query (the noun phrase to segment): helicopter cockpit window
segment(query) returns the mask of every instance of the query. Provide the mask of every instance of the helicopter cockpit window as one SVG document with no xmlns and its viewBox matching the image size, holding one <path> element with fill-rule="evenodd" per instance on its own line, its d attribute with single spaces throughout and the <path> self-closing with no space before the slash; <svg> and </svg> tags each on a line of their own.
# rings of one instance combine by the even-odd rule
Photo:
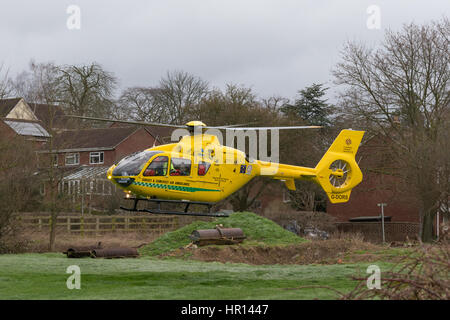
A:
<svg viewBox="0 0 450 320">
<path fill-rule="evenodd" d="M 149 159 L 156 154 L 161 153 L 161 151 L 143 151 L 128 156 L 121 160 L 116 167 L 113 172 L 113 176 L 135 176 L 139 174 Z"/>
<path fill-rule="evenodd" d="M 188 176 L 190 175 L 191 167 L 191 160 L 187 159 L 179 158 L 172 158 L 171 161 L 170 176 Z"/>
<path fill-rule="evenodd" d="M 205 176 L 208 171 L 211 165 L 210 163 L 201 161 L 198 165 L 198 176 Z"/>
<path fill-rule="evenodd" d="M 164 176 L 167 174 L 168 162 L 168 157 L 166 156 L 159 156 L 154 159 L 153 160 L 144 172 L 143 175 L 146 176 Z"/>
</svg>

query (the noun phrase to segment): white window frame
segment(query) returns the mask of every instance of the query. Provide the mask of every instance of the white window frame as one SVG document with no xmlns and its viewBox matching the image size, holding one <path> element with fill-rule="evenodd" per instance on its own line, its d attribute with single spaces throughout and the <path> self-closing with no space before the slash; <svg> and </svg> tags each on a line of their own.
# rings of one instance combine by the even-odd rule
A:
<svg viewBox="0 0 450 320">
<path fill-rule="evenodd" d="M 92 164 L 104 164 L 104 153 L 103 151 L 101 152 L 90 152 L 89 157 L 89 163 Z M 98 156 L 99 162 L 92 162 L 92 157 L 94 156 Z"/>
<path fill-rule="evenodd" d="M 67 153 L 65 156 L 65 164 L 66 166 L 79 165 L 80 161 L 80 154 L 78 153 Z M 75 157 L 75 163 L 68 163 L 68 158 L 72 158 L 70 157 Z"/>
</svg>

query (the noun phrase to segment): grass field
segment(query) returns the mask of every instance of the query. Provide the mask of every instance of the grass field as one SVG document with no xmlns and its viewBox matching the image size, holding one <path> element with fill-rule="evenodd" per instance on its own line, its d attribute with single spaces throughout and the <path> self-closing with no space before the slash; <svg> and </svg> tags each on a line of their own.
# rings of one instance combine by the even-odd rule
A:
<svg viewBox="0 0 450 320">
<path fill-rule="evenodd" d="M 326 265 L 266 265 L 254 266 L 243 264 L 191 261 L 175 259 L 158 259 L 150 257 L 143 257 L 135 259 L 121 259 L 111 260 L 86 258 L 82 259 L 68 259 L 61 253 L 0 255 L 0 299 L 171 299 L 337 299 L 336 293 L 326 289 L 311 288 L 298 290 L 293 288 L 305 285 L 326 285 L 342 291 L 350 291 L 356 284 L 349 277 L 358 273 L 364 276 L 368 265 L 377 264 L 383 270 L 390 269 L 392 265 L 387 262 Z M 81 270 L 81 290 L 69 290 L 66 286 L 66 280 L 70 275 L 66 273 L 66 268 L 71 265 L 78 265 Z"/>
</svg>

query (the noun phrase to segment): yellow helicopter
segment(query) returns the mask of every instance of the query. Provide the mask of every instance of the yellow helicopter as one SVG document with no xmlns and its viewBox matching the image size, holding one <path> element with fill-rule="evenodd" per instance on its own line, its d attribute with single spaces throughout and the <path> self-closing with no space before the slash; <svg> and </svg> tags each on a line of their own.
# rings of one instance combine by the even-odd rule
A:
<svg viewBox="0 0 450 320">
<path fill-rule="evenodd" d="M 264 176 L 283 181 L 289 190 L 295 190 L 295 180 L 308 180 L 319 184 L 327 194 L 331 203 L 342 203 L 348 201 L 352 189 L 362 181 L 362 172 L 354 159 L 365 131 L 342 130 L 323 157 L 314 168 L 289 165 L 250 159 L 240 150 L 222 145 L 216 135 L 204 133 L 204 129 L 247 130 L 294 129 L 321 128 L 317 126 L 298 126 L 282 127 L 236 128 L 236 126 L 209 127 L 200 121 L 191 121 L 184 126 L 142 122 L 113 120 L 89 117 L 72 116 L 77 118 L 152 126 L 187 128 L 189 133 L 185 135 L 176 143 L 159 145 L 125 157 L 118 163 L 111 166 L 107 172 L 107 178 L 126 192 L 126 198 L 135 201 L 132 208 L 121 208 L 130 211 L 138 211 L 159 214 L 172 214 L 206 216 L 229 216 L 224 212 L 210 213 L 213 204 L 228 197 L 257 176 Z M 181 203 L 185 205 L 184 211 L 161 210 L 161 203 Z M 203 205 L 208 206 L 208 213 L 188 212 L 190 204 Z M 148 201 L 157 203 L 157 209 L 138 209 L 138 201 Z"/>
</svg>

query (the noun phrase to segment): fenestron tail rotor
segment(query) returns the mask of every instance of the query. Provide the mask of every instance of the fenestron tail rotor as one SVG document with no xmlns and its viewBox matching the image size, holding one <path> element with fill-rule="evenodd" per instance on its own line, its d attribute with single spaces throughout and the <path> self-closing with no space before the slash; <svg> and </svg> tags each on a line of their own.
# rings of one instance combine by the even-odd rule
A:
<svg viewBox="0 0 450 320">
<path fill-rule="evenodd" d="M 314 178 L 322 187 L 327 194 L 332 203 L 348 202 L 350 196 L 351 190 L 362 181 L 362 173 L 358 165 L 355 160 L 355 155 L 357 152 L 363 136 L 364 131 L 342 130 L 328 150 L 319 162 L 315 169 L 317 173 Z"/>
<path fill-rule="evenodd" d="M 331 170 L 329 178 L 329 180 L 333 187 L 338 189 L 341 188 L 345 188 L 348 183 L 349 179 L 351 175 L 351 167 L 350 165 L 347 161 L 339 159 L 341 160 L 336 160 L 330 165 L 329 169 Z"/>
</svg>

